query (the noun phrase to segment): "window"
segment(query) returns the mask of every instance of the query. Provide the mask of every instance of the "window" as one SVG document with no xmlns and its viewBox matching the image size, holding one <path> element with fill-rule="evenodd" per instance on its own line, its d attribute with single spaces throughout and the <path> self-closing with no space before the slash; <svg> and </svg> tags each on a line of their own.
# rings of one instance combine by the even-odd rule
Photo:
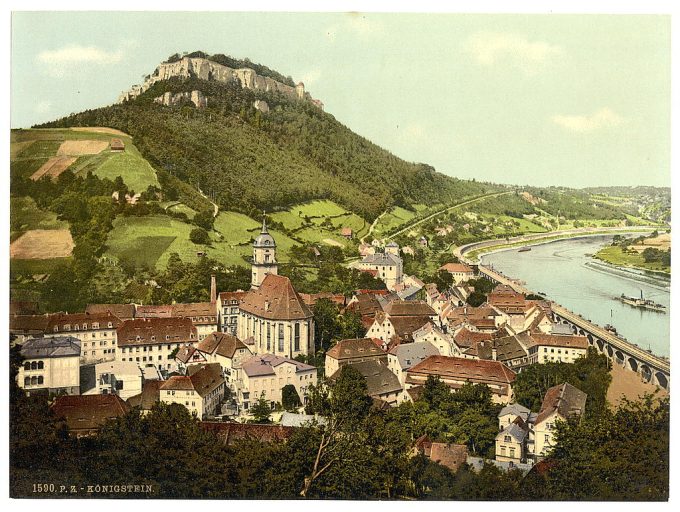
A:
<svg viewBox="0 0 680 512">
<path fill-rule="evenodd" d="M 299 323 L 295 323 L 294 332 L 294 348 L 295 352 L 300 351 L 300 325 Z"/>
<path fill-rule="evenodd" d="M 269 322 L 267 323 L 266 336 L 266 349 L 268 353 L 271 349 L 271 326 Z"/>
<path fill-rule="evenodd" d="M 29 370 L 31 369 L 31 366 L 30 362 L 26 362 L 24 365 L 24 370 L 28 371 Z"/>
<path fill-rule="evenodd" d="M 37 363 L 36 361 L 32 361 L 31 364 L 31 370 L 36 370 L 37 368 Z"/>
<path fill-rule="evenodd" d="M 30 377 L 25 377 L 24 380 L 24 386 L 26 387 L 30 386 Z"/>
<path fill-rule="evenodd" d="M 507 435 L 505 436 L 504 437 L 504 442 L 512 442 L 511 437 L 512 436 Z"/>
<path fill-rule="evenodd" d="M 283 353 L 284 349 L 284 326 L 281 322 L 278 326 L 278 351 Z"/>
<path fill-rule="evenodd" d="M 511 459 L 512 458 L 516 457 L 515 456 L 515 449 L 514 447 L 510 447 L 509 450 Z"/>
<path fill-rule="evenodd" d="M 544 441 L 545 443 L 549 443 L 550 441 L 550 436 L 549 434 L 545 434 L 544 437 Z"/>
</svg>

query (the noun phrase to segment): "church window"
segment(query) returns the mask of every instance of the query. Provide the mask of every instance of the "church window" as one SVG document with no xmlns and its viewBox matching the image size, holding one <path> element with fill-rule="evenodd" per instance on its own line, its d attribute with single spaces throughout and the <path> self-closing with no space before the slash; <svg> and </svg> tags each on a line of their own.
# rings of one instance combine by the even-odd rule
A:
<svg viewBox="0 0 680 512">
<path fill-rule="evenodd" d="M 278 351 L 283 353 L 284 349 L 284 325 L 285 324 L 281 323 L 278 326 Z"/>
<path fill-rule="evenodd" d="M 295 323 L 294 332 L 294 350 L 299 352 L 300 348 L 300 325 L 299 323 Z"/>
<path fill-rule="evenodd" d="M 267 332 L 267 344 L 266 348 L 268 352 L 271 350 L 271 325 L 268 321 L 266 330 Z"/>
</svg>

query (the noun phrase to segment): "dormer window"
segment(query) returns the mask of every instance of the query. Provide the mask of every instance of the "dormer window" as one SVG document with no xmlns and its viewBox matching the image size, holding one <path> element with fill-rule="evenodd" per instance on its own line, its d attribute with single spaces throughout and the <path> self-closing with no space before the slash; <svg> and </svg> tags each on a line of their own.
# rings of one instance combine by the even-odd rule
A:
<svg viewBox="0 0 680 512">
<path fill-rule="evenodd" d="M 82 327 L 84 329 L 82 330 L 87 330 L 87 323 L 84 323 Z"/>
<path fill-rule="evenodd" d="M 167 340 L 171 339 L 170 338 L 169 335 L 166 335 L 165 338 Z"/>
<path fill-rule="evenodd" d="M 79 326 L 78 325 L 74 325 L 74 330 L 77 331 L 79 330 Z"/>
<path fill-rule="evenodd" d="M 138 334 L 136 337 L 136 341 L 140 341 L 141 339 L 141 338 Z"/>
<path fill-rule="evenodd" d="M 112 322 L 108 322 L 108 328 L 112 328 L 113 327 Z"/>
<path fill-rule="evenodd" d="M 152 335 L 151 338 L 152 341 L 155 341 L 156 339 L 155 335 Z"/>
<path fill-rule="evenodd" d="M 98 329 L 99 327 L 99 323 L 92 323 L 92 329 Z"/>
</svg>

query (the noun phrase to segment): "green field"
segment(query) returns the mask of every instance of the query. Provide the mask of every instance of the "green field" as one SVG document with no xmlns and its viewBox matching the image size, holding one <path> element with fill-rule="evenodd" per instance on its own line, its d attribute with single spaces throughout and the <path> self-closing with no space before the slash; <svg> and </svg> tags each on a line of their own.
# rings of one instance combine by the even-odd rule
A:
<svg viewBox="0 0 680 512">
<path fill-rule="evenodd" d="M 66 258 L 58 258 L 38 260 L 28 259 L 10 259 L 10 274 L 32 275 L 49 274 L 59 265 L 72 261 L 72 257 Z"/>
<path fill-rule="evenodd" d="M 128 187 L 137 193 L 142 192 L 150 185 L 159 186 L 155 171 L 147 161 L 143 158 L 134 145 L 128 139 L 124 152 L 113 153 L 106 149 L 103 153 L 108 155 L 104 162 L 93 171 L 95 175 L 101 178 L 107 178 L 113 181 L 117 176 L 121 176 Z"/>
<path fill-rule="evenodd" d="M 177 253 L 183 261 L 193 262 L 198 259 L 198 252 L 203 252 L 208 256 L 226 265 L 248 265 L 246 260 L 252 252 L 251 240 L 259 234 L 261 225 L 256 221 L 244 215 L 233 212 L 221 212 L 215 220 L 215 231 L 210 232 L 212 242 L 210 246 L 193 244 L 189 238 L 190 232 L 196 226 L 162 215 L 143 217 L 120 217 L 115 220 L 107 241 L 107 255 L 119 259 L 132 261 L 137 265 L 143 265 L 159 269 L 165 268 L 170 254 Z M 282 233 L 270 230 L 276 241 L 279 261 L 287 261 L 290 249 L 296 242 Z"/>
<path fill-rule="evenodd" d="M 491 218 L 495 218 L 496 222 L 492 226 L 493 233 L 497 234 L 542 233 L 548 231 L 543 227 L 529 220 L 512 217 L 504 215 L 499 215 L 495 216 L 489 215 L 479 215 L 483 219 L 489 223 Z M 510 226 L 509 223 L 518 223 L 519 226 Z"/>
<path fill-rule="evenodd" d="M 29 177 L 51 158 L 55 155 L 62 141 L 44 140 L 37 140 L 29 145 L 23 145 L 11 160 L 10 169 L 11 174 L 15 176 Z"/>
<path fill-rule="evenodd" d="M 166 216 L 157 215 L 145 217 L 120 217 L 114 220 L 112 231 L 108 234 L 106 255 L 121 259 L 128 259 L 139 265 L 147 265 L 151 267 L 164 268 L 171 253 L 178 253 L 184 261 L 195 261 L 197 257 L 196 251 L 206 250 L 204 246 L 197 246 L 188 239 L 192 226 Z"/>
<path fill-rule="evenodd" d="M 29 230 L 36 229 L 68 229 L 68 222 L 64 221 L 58 220 L 55 213 L 41 209 L 37 206 L 33 199 L 29 197 L 10 197 L 10 241 L 14 240 L 23 233 Z"/>
<path fill-rule="evenodd" d="M 635 253 L 623 252 L 621 246 L 609 246 L 602 249 L 595 254 L 595 258 L 599 259 L 608 263 L 619 266 L 632 267 L 648 270 L 665 272 L 670 273 L 670 267 L 663 266 L 660 262 L 653 262 L 647 263 L 641 254 Z"/>
<path fill-rule="evenodd" d="M 416 215 L 416 213 L 397 206 L 392 208 L 380 218 L 374 229 L 374 233 L 377 235 L 385 234 L 391 230 L 413 219 Z"/>
</svg>

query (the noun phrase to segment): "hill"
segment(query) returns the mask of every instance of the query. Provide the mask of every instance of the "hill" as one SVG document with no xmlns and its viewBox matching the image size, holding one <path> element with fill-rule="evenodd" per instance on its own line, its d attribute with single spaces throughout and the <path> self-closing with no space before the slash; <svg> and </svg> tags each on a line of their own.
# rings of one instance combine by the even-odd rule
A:
<svg viewBox="0 0 680 512">
<path fill-rule="evenodd" d="M 155 168 L 161 185 L 179 189 L 180 200 L 197 211 L 207 206 L 176 181 L 198 187 L 210 195 L 220 207 L 254 216 L 254 210 L 281 210 L 305 201 L 330 199 L 370 222 L 391 206 L 411 207 L 414 203 L 448 203 L 487 192 L 496 187 L 471 181 L 459 180 L 437 172 L 426 164 L 405 162 L 350 130 L 310 101 L 297 101 L 280 92 L 244 88 L 237 79 L 227 82 L 191 77 L 174 77 L 156 81 L 142 93 L 122 103 L 80 113 L 43 125 L 43 127 L 106 126 L 119 129 L 131 135 L 141 153 Z M 192 91 L 199 91 L 208 104 L 197 108 L 190 100 L 173 100 L 171 107 L 154 101 L 169 92 L 174 98 L 190 97 Z M 256 99 L 267 103 L 267 113 L 255 108 Z"/>
</svg>

